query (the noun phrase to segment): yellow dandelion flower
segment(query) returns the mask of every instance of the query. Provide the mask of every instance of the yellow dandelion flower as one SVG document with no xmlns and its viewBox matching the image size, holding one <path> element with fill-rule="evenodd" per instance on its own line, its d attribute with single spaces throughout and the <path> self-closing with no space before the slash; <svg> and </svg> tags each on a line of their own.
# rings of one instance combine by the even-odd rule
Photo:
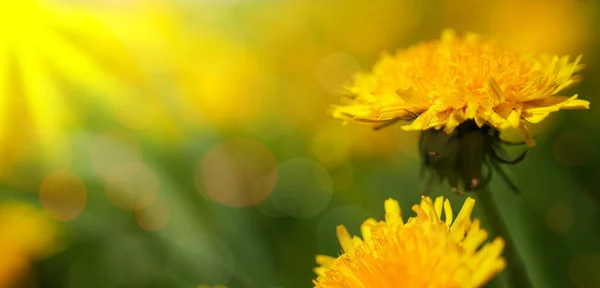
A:
<svg viewBox="0 0 600 288">
<path fill-rule="evenodd" d="M 578 99 L 578 94 L 569 97 L 556 95 L 579 80 L 575 74 L 583 68 L 580 56 L 573 60 L 566 56 L 535 55 L 531 53 L 507 49 L 495 41 L 484 39 L 474 33 L 468 33 L 463 37 L 456 37 L 452 30 L 445 30 L 439 40 L 422 43 L 392 55 L 384 55 L 370 73 L 358 74 L 348 89 L 352 97 L 347 105 L 335 106 L 331 112 L 334 117 L 348 121 L 371 123 L 383 123 L 400 120 L 412 120 L 409 124 L 403 126 L 403 130 L 414 130 L 443 129 L 448 135 L 464 122 L 473 121 L 480 127 L 488 125 L 497 130 L 511 127 L 520 129 L 528 145 L 533 147 L 536 143 L 526 129 L 526 122 L 536 123 L 541 121 L 551 113 L 563 109 L 588 109 L 590 102 Z"/>
<path fill-rule="evenodd" d="M 59 233 L 58 226 L 38 209 L 29 203 L 17 202 L 0 204 L 0 256 L 0 287 L 17 287 L 22 277 L 26 277 L 29 272 L 31 262 L 35 261 L 47 256 L 56 251 L 58 243 Z"/>
<path fill-rule="evenodd" d="M 319 278 L 313 281 L 318 288 L 339 287 L 480 287 L 504 269 L 506 264 L 501 255 L 505 243 L 500 237 L 482 246 L 487 237 L 487 232 L 481 229 L 479 219 L 470 219 L 475 200 L 468 197 L 455 220 L 449 201 L 439 197 L 434 201 L 429 197 L 422 197 L 421 205 L 413 205 L 412 210 L 418 214 L 404 222 L 401 216 L 401 210 L 397 201 L 391 199 L 385 200 L 385 221 L 367 220 L 361 226 L 362 238 L 350 235 L 344 226 L 337 226 L 337 235 L 343 251 L 342 255 L 336 258 L 320 255 L 315 258 L 320 267 L 314 269 Z M 446 220 L 441 220 L 442 211 Z"/>
</svg>

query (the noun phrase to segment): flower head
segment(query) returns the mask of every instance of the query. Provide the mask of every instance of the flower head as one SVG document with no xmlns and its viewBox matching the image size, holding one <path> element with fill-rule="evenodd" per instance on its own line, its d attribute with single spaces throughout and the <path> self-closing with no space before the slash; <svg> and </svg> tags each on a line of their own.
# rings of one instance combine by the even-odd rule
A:
<svg viewBox="0 0 600 288">
<path fill-rule="evenodd" d="M 58 249 L 59 239 L 60 232 L 55 222 L 45 216 L 43 212 L 37 209 L 32 204 L 21 202 L 0 203 L 0 256 L 0 287 L 17 287 L 22 277 L 26 277 L 30 270 L 30 263 L 45 257 L 54 252 Z"/>
<path fill-rule="evenodd" d="M 314 270 L 319 276 L 314 282 L 315 286 L 320 288 L 337 287 L 480 287 L 505 268 L 505 261 L 500 255 L 505 244 L 500 237 L 480 248 L 487 237 L 487 232 L 480 228 L 479 220 L 470 218 L 474 203 L 472 197 L 467 199 L 455 220 L 449 201 L 439 197 L 434 201 L 429 197 L 422 197 L 421 205 L 413 205 L 412 210 L 418 214 L 404 222 L 398 202 L 391 199 L 385 201 L 385 221 L 367 220 L 361 225 L 362 239 L 356 235 L 352 237 L 344 226 L 337 226 L 337 234 L 344 253 L 337 258 L 320 255 L 315 259 L 320 266 Z M 441 220 L 442 211 L 446 220 Z"/>
<path fill-rule="evenodd" d="M 486 40 L 475 34 L 469 33 L 462 38 L 456 37 L 452 30 L 447 30 L 442 33 L 441 39 L 420 44 L 398 52 L 395 56 L 384 55 L 370 73 L 357 75 L 348 89 L 352 97 L 348 104 L 334 107 L 331 114 L 336 118 L 367 123 L 382 123 L 400 120 L 413 121 L 401 128 L 408 130 L 442 129 L 449 134 L 465 120 L 474 120 L 479 127 L 487 124 L 499 130 L 511 127 L 519 128 L 530 146 L 536 143 L 527 131 L 525 121 L 536 123 L 547 117 L 549 113 L 563 109 L 589 109 L 589 101 L 577 99 L 577 94 L 569 97 L 556 95 L 577 81 L 576 73 L 583 68 L 578 57 L 573 61 L 567 56 L 536 55 L 526 52 L 509 50 L 493 40 Z"/>
</svg>

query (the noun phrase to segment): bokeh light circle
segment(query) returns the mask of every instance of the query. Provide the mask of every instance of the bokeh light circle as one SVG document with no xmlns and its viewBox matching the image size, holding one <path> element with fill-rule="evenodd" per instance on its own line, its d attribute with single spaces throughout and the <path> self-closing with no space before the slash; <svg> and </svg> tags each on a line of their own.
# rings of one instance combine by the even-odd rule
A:
<svg viewBox="0 0 600 288">
<path fill-rule="evenodd" d="M 319 83 L 325 91 L 335 94 L 339 94 L 342 90 L 343 85 L 349 83 L 353 74 L 361 70 L 361 68 L 357 60 L 352 56 L 345 53 L 333 53 L 321 59 L 316 70 L 316 76 Z"/>
<path fill-rule="evenodd" d="M 276 187 L 269 200 L 278 210 L 290 216 L 297 218 L 310 218 L 316 216 L 326 208 L 331 200 L 333 191 L 333 182 L 327 170 L 317 163 L 309 159 L 303 158 L 295 158 L 286 161 L 278 166 L 279 180 Z"/>
<path fill-rule="evenodd" d="M 152 169 L 142 162 L 129 162 L 117 166 L 110 171 L 105 178 L 106 186 L 106 192 L 109 199 L 114 205 L 124 210 L 142 209 L 151 202 L 152 196 L 158 193 L 159 189 L 159 180 L 157 175 Z"/>
<path fill-rule="evenodd" d="M 580 166 L 591 160 L 591 157 L 594 152 L 594 145 L 589 136 L 585 134 L 585 132 L 578 130 L 568 130 L 559 134 L 554 143 L 554 153 L 557 161 L 566 166 Z"/>
<path fill-rule="evenodd" d="M 575 217 L 573 211 L 569 206 L 562 204 L 557 204 L 550 208 L 546 215 L 546 223 L 549 229 L 554 232 L 559 234 L 566 233 L 572 228 L 575 222 Z"/>
<path fill-rule="evenodd" d="M 167 201 L 159 195 L 154 194 L 151 200 L 147 201 L 149 202 L 141 208 L 135 208 L 135 217 L 137 222 L 139 226 L 146 230 L 151 231 L 159 230 L 165 226 L 168 222 L 170 218 L 170 207 Z"/>
<path fill-rule="evenodd" d="M 142 157 L 142 151 L 139 142 L 133 133 L 123 130 L 110 130 L 99 134 L 93 137 L 90 148 L 90 156 L 93 167 L 96 173 L 101 176 L 105 176 L 114 167 L 127 162 L 141 161 Z"/>
<path fill-rule="evenodd" d="M 581 253 L 574 258 L 571 262 L 569 266 L 569 275 L 571 280 L 575 287 L 579 288 L 583 288 L 600 287 L 600 273 L 597 272 L 600 271 L 600 253 Z"/>
<path fill-rule="evenodd" d="M 255 140 L 243 138 L 234 138 L 218 144 L 200 161 L 195 173 L 196 185 L 201 194 L 208 198 L 226 205 L 236 207 L 251 206 L 261 202 L 270 195 L 277 182 L 278 176 L 276 159 L 270 150 L 263 144 Z"/>
<path fill-rule="evenodd" d="M 47 175 L 43 180 L 39 188 L 39 199 L 44 212 L 53 219 L 61 221 L 70 221 L 76 219 L 83 211 L 86 205 L 87 197 L 86 187 L 79 177 L 73 173 L 67 170 L 57 170 Z"/>
</svg>

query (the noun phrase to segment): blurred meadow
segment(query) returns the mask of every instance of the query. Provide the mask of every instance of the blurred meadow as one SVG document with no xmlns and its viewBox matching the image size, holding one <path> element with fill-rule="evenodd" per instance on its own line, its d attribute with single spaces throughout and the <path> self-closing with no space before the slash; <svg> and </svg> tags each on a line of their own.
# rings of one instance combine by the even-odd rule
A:
<svg viewBox="0 0 600 288">
<path fill-rule="evenodd" d="M 568 90 L 593 103 L 588 111 L 558 113 L 534 129 L 538 144 L 510 174 L 524 193 L 517 197 L 499 177 L 492 180 L 491 189 L 524 259 L 534 287 L 600 287 L 600 150 L 600 111 L 594 108 L 600 94 L 600 2 L 592 0 L 395 0 L 347 1 L 341 0 L 0 0 L 0 288 L 27 287 L 75 288 L 194 287 L 201 285 L 225 285 L 229 287 L 288 288 L 311 287 L 316 254 L 338 255 L 340 251 L 334 228 L 343 223 L 354 235 L 367 217 L 384 218 L 383 201 L 391 196 L 399 201 L 407 218 L 425 186 L 419 175 L 418 133 L 401 131 L 397 125 L 376 132 L 368 126 L 342 124 L 325 114 L 330 104 L 338 104 L 344 86 L 357 71 L 368 71 L 384 51 L 392 52 L 439 36 L 444 27 L 494 37 L 511 47 L 571 56 L 583 55 L 582 83 Z M 443 184 L 432 195 L 445 195 L 454 201 L 463 201 Z"/>
</svg>

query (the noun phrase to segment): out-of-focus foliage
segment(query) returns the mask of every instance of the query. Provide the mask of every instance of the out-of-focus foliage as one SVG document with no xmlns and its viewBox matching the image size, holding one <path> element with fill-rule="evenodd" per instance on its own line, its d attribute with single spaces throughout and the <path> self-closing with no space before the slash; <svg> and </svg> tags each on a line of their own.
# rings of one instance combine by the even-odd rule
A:
<svg viewBox="0 0 600 288">
<path fill-rule="evenodd" d="M 559 113 L 532 131 L 538 144 L 511 175 L 519 180 L 523 195 L 515 197 L 500 179 L 492 179 L 492 188 L 536 287 L 598 287 L 599 247 L 600 192 L 597 125 L 600 113 L 593 107 L 600 89 L 598 2 L 585 0 L 413 1 L 226 0 L 222 1 L 63 0 L 0 1 L 0 198 L 1 208 L 16 202 L 33 204 L 31 216 L 43 214 L 59 223 L 64 237 L 50 245 L 52 253 L 14 255 L 0 260 L 0 275 L 14 275 L 21 270 L 28 287 L 195 287 L 202 285 L 237 287 L 310 287 L 315 254 L 338 255 L 335 226 L 343 224 L 355 235 L 363 219 L 383 215 L 382 200 L 392 197 L 403 203 L 417 203 L 424 184 L 420 182 L 416 132 L 401 132 L 396 125 L 377 132 L 363 126 L 343 126 L 325 114 L 330 104 L 337 103 L 353 72 L 369 70 L 382 51 L 391 51 L 437 37 L 445 27 L 488 35 L 514 47 L 526 46 L 542 52 L 576 55 L 584 52 L 581 84 L 567 91 L 593 103 L 589 111 Z M 3 219 L 24 219 L 19 212 L 5 212 L 11 214 L 0 220 L 0 250 L 9 247 L 4 240 L 31 236 L 41 250 L 43 230 L 58 224 L 4 224 Z M 435 192 L 462 201 L 443 187 Z"/>
</svg>

